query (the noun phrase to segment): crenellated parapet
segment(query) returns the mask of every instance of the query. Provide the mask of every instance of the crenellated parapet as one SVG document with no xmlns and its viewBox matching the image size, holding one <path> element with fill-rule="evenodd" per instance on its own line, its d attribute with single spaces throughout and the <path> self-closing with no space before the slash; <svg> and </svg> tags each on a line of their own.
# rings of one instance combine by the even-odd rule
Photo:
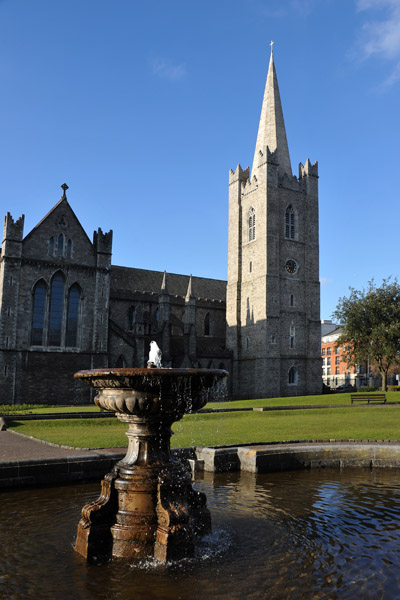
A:
<svg viewBox="0 0 400 600">
<path fill-rule="evenodd" d="M 305 163 L 306 164 L 299 163 L 299 179 L 303 179 L 302 178 L 307 176 L 316 177 L 318 178 L 318 161 L 315 161 L 313 165 L 308 157 Z"/>
<path fill-rule="evenodd" d="M 229 185 L 239 182 L 243 182 L 249 179 L 250 171 L 250 167 L 245 167 L 247 168 L 243 170 L 240 164 L 238 164 L 236 170 L 234 171 L 230 168 L 229 175 Z"/>
<path fill-rule="evenodd" d="M 93 244 L 96 251 L 98 253 L 111 255 L 112 251 L 112 244 L 113 232 L 111 229 L 109 232 L 103 233 L 101 228 L 98 228 L 98 232 L 94 231 L 93 238 Z"/>
<path fill-rule="evenodd" d="M 21 215 L 15 222 L 12 216 L 8 211 L 4 221 L 3 238 L 3 242 L 6 240 L 18 241 L 22 241 L 23 237 L 24 215 Z"/>
<path fill-rule="evenodd" d="M 15 221 L 8 211 L 4 221 L 3 236 L 1 254 L 4 257 L 9 257 L 20 258 L 22 253 L 23 230 L 24 224 L 24 214 Z"/>
</svg>

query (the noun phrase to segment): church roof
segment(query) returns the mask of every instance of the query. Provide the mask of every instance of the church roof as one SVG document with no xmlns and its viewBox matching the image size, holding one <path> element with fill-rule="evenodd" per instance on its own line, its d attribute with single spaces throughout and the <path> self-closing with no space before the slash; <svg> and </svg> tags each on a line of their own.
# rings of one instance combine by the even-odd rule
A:
<svg viewBox="0 0 400 600">
<path fill-rule="evenodd" d="M 267 78 L 263 100 L 258 132 L 251 175 L 253 176 L 258 164 L 260 151 L 265 154 L 267 145 L 272 153 L 277 150 L 277 160 L 279 164 L 279 174 L 285 173 L 292 177 L 292 171 L 281 102 L 277 77 L 274 62 L 273 52 L 271 47 L 271 54 Z"/>
<path fill-rule="evenodd" d="M 151 293 L 160 293 L 163 284 L 164 272 L 117 266 L 111 265 L 111 291 L 137 291 Z M 224 301 L 226 300 L 226 281 L 222 280 L 210 279 L 198 277 L 192 277 L 191 287 L 192 293 L 195 297 L 199 298 Z M 166 273 L 166 279 L 168 286 L 168 294 L 175 296 L 180 296 L 185 298 L 188 290 L 190 279 L 190 275 L 185 275 L 170 273 Z"/>
</svg>

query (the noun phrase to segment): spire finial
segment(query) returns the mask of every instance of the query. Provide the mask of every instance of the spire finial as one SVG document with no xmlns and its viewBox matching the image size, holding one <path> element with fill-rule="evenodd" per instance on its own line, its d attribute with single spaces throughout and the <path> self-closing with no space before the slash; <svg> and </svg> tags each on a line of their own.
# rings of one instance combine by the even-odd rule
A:
<svg viewBox="0 0 400 600">
<path fill-rule="evenodd" d="M 161 287 L 161 293 L 168 293 L 166 281 L 166 270 L 164 270 L 164 272 Z"/>
<path fill-rule="evenodd" d="M 275 42 L 271 40 L 270 44 L 271 50 L 271 57 L 273 54 L 273 46 Z"/>
<path fill-rule="evenodd" d="M 67 198 L 66 195 L 66 190 L 69 189 L 69 186 L 65 183 L 61 185 L 61 187 L 63 190 L 62 199 L 66 199 Z"/>
<path fill-rule="evenodd" d="M 193 297 L 192 294 L 192 275 L 190 275 L 188 285 L 187 291 L 186 298 L 187 301 L 191 299 Z"/>
</svg>

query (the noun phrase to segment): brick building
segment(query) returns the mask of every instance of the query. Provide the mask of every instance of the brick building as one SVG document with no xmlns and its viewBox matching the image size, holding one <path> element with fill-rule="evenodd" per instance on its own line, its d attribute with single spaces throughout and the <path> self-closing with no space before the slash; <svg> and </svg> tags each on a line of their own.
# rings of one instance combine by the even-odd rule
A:
<svg viewBox="0 0 400 600">
<path fill-rule="evenodd" d="M 372 373 L 368 361 L 354 367 L 350 367 L 347 362 L 346 357 L 350 348 L 349 345 L 343 345 L 337 346 L 337 340 L 343 331 L 343 327 L 336 325 L 332 325 L 327 333 L 321 336 L 322 379 L 324 384 L 331 389 L 336 389 L 342 386 L 350 386 L 357 388 L 364 386 L 369 386 L 380 387 L 380 377 Z M 322 324 L 327 323 L 323 321 Z"/>
</svg>

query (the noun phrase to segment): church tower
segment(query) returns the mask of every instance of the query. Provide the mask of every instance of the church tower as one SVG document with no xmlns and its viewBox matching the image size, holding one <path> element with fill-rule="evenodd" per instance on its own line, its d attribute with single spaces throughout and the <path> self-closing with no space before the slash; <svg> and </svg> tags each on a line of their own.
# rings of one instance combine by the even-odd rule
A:
<svg viewBox="0 0 400 600">
<path fill-rule="evenodd" d="M 229 175 L 229 230 L 227 308 L 227 348 L 233 352 L 232 395 L 237 398 L 258 398 L 321 393 L 318 209 L 318 163 L 313 164 L 307 159 L 304 165 L 300 163 L 298 177 L 293 176 L 271 43 L 271 54 L 252 168 L 243 170 L 239 164 Z"/>
</svg>

